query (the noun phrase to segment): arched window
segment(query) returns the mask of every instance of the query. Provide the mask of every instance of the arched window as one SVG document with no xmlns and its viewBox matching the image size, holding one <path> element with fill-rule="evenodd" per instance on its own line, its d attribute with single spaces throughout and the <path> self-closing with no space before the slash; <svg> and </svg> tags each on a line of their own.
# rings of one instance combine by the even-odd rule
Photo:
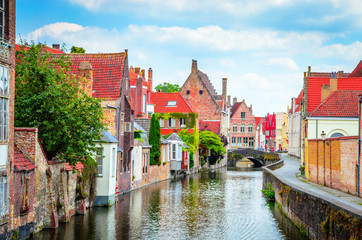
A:
<svg viewBox="0 0 362 240">
<path fill-rule="evenodd" d="M 345 136 L 341 133 L 337 132 L 333 134 L 332 133 L 331 138 L 341 137 Z"/>
</svg>

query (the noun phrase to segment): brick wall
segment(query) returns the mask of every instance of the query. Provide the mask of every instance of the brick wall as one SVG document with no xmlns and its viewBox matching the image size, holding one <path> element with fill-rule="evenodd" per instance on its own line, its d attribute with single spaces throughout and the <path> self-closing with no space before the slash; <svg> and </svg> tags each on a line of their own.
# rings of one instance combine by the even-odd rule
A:
<svg viewBox="0 0 362 240">
<path fill-rule="evenodd" d="M 318 139 L 308 140 L 308 158 L 309 162 L 307 166 L 309 173 L 308 179 L 313 182 L 323 185 L 345 192 L 355 195 L 357 191 L 357 166 L 356 166 L 358 159 L 358 137 L 348 137 L 332 138 L 324 140 Z"/>
<path fill-rule="evenodd" d="M 255 118 L 249 108 L 245 103 L 244 100 L 234 112 L 233 115 L 230 119 L 230 136 L 229 143 L 228 147 L 232 149 L 239 148 L 237 143 L 238 137 L 241 137 L 241 147 L 245 148 L 249 148 L 249 137 L 253 137 L 255 142 L 256 122 Z M 247 146 L 243 146 L 243 140 L 244 136 L 248 138 L 248 141 Z M 232 144 L 232 137 L 236 137 L 236 144 L 234 147 Z M 249 124 L 253 126 L 253 130 L 252 132 L 248 132 L 248 128 Z M 241 112 L 245 112 L 245 119 L 241 119 Z M 241 133 L 241 125 L 245 125 L 245 131 Z M 237 124 L 237 130 L 235 133 L 233 130 L 233 126 Z M 254 145 L 255 147 L 255 143 L 254 141 Z"/>
</svg>

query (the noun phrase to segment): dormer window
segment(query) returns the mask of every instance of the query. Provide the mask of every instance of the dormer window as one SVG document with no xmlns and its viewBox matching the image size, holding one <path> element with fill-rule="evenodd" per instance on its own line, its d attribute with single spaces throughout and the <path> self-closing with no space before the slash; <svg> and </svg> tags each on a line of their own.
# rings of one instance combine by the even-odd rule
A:
<svg viewBox="0 0 362 240">
<path fill-rule="evenodd" d="M 176 107 L 177 101 L 168 101 L 168 102 L 167 106 L 170 107 Z"/>
</svg>

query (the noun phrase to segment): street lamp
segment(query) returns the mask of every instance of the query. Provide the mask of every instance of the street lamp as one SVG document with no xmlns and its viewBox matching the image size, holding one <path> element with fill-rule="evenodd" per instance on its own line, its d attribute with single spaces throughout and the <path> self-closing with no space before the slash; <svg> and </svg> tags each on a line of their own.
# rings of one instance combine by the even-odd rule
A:
<svg viewBox="0 0 362 240">
<path fill-rule="evenodd" d="M 323 130 L 321 134 L 321 139 L 324 140 L 326 139 L 326 135 Z"/>
</svg>

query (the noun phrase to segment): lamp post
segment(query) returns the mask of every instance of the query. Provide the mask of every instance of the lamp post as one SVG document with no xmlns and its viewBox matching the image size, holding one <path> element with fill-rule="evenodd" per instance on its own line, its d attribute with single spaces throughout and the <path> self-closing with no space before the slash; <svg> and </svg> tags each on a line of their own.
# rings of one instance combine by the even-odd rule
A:
<svg viewBox="0 0 362 240">
<path fill-rule="evenodd" d="M 326 135 L 323 130 L 321 134 L 321 139 L 324 140 L 326 139 Z"/>
</svg>

